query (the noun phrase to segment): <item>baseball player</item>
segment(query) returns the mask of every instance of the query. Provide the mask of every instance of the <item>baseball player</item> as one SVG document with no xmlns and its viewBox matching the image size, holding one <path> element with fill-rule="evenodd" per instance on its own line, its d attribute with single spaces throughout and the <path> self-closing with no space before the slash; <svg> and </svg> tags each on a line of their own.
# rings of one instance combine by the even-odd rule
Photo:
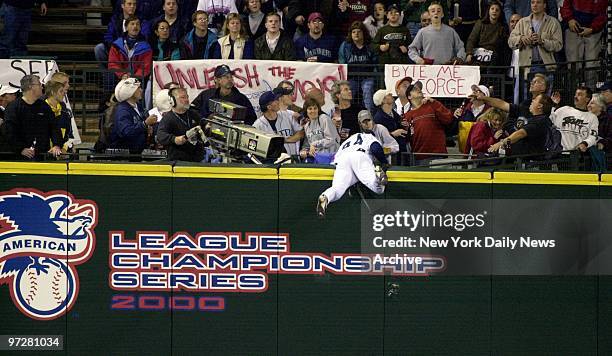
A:
<svg viewBox="0 0 612 356">
<path fill-rule="evenodd" d="M 385 171 L 388 166 L 388 162 L 384 153 L 383 147 L 373 134 L 373 124 L 371 114 L 366 110 L 361 110 L 358 115 L 358 122 L 362 131 L 363 132 L 354 134 L 344 141 L 335 156 L 333 163 L 336 167 L 331 187 L 324 191 L 318 198 L 316 210 L 319 217 L 324 219 L 328 204 L 340 199 L 348 188 L 359 181 L 377 194 L 383 194 L 387 181 L 387 177 Z M 375 157 L 381 165 L 375 167 L 374 160 Z"/>
</svg>

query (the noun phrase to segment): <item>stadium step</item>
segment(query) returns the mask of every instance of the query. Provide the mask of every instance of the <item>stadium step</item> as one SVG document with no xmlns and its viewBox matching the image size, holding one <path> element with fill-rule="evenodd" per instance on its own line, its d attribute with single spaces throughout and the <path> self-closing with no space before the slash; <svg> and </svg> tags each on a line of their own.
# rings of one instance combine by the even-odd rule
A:
<svg viewBox="0 0 612 356">
<path fill-rule="evenodd" d="M 54 53 L 81 53 L 85 52 L 92 53 L 96 44 L 62 44 L 54 43 L 52 44 L 29 44 L 28 49 L 29 53 L 45 53 L 51 55 Z"/>
<path fill-rule="evenodd" d="M 103 34 L 106 29 L 106 26 L 94 25 L 65 24 L 48 23 L 34 23 L 32 27 L 31 33 L 44 34 L 77 34 L 90 33 L 90 32 Z"/>
<path fill-rule="evenodd" d="M 89 14 L 112 14 L 112 7 L 90 6 L 62 6 L 58 7 L 49 7 L 47 12 L 46 17 L 56 17 L 77 16 L 81 15 L 82 16 Z M 43 18 L 45 16 L 40 16 L 40 12 L 39 8 L 33 8 L 33 17 Z"/>
</svg>

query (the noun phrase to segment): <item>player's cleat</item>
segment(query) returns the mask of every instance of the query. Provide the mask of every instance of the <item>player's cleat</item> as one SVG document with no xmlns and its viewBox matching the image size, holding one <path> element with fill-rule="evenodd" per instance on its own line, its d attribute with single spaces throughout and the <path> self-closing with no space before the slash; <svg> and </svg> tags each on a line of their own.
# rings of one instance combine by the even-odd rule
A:
<svg viewBox="0 0 612 356">
<path fill-rule="evenodd" d="M 316 210 L 317 212 L 317 216 L 320 218 L 325 218 L 326 211 L 328 204 L 328 200 L 326 196 L 322 194 L 318 198 Z"/>
<path fill-rule="evenodd" d="M 388 178 L 385 171 L 384 171 L 382 167 L 377 165 L 375 168 L 375 174 L 377 178 L 379 186 L 386 186 L 388 182 Z"/>
</svg>

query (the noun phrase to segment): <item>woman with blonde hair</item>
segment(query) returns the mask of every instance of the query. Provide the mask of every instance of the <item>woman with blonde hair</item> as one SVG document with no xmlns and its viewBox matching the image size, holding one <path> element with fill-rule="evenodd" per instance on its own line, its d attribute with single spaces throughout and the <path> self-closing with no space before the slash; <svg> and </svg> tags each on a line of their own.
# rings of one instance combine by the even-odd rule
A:
<svg viewBox="0 0 612 356">
<path fill-rule="evenodd" d="M 74 138 L 72 129 L 70 113 L 63 102 L 66 92 L 64 84 L 59 82 L 48 82 L 45 86 L 45 94 L 46 98 L 45 101 L 50 108 L 57 120 L 56 126 L 60 129 L 63 141 L 62 144 L 66 144 L 69 140 Z M 65 152 L 69 147 L 63 147 Z"/>
<path fill-rule="evenodd" d="M 241 18 L 239 14 L 235 13 L 230 13 L 227 16 L 223 25 L 223 33 L 226 35 L 218 39 L 211 47 L 211 59 L 254 59 L 254 47 L 253 43 L 248 37 Z"/>
<path fill-rule="evenodd" d="M 506 117 L 505 113 L 500 110 L 495 108 L 491 108 L 484 113 L 480 118 L 472 127 L 468 135 L 467 141 L 464 153 L 469 154 L 470 152 L 477 155 L 481 155 L 485 154 L 490 146 L 500 141 L 500 139 L 507 137 L 508 133 L 503 130 L 503 125 L 505 121 Z"/>
</svg>

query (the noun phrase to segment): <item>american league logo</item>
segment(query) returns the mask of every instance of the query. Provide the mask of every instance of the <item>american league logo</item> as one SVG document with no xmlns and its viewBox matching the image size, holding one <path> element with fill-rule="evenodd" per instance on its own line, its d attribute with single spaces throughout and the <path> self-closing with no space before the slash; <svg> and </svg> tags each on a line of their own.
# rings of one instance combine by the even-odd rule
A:
<svg viewBox="0 0 612 356">
<path fill-rule="evenodd" d="M 21 312 L 31 318 L 41 320 L 50 320 L 62 316 L 74 305 L 79 292 L 79 282 L 76 266 L 87 261 L 93 253 L 95 246 L 95 238 L 94 229 L 97 223 L 98 208 L 94 201 L 74 198 L 70 193 L 63 191 L 42 192 L 35 189 L 23 188 L 0 193 L 0 285 L 5 284 L 9 286 L 12 301 Z"/>
</svg>

